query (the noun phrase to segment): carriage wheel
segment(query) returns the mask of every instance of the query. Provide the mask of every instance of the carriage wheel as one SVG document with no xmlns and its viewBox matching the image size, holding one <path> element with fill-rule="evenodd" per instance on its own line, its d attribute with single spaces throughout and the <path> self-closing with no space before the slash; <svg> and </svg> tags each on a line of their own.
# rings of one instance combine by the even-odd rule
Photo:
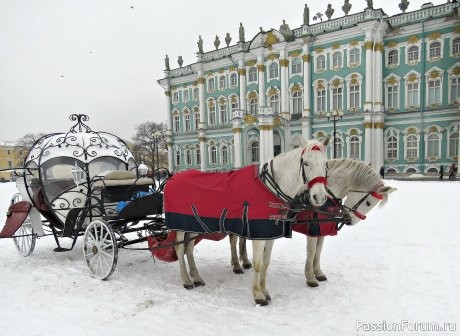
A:
<svg viewBox="0 0 460 336">
<path fill-rule="evenodd" d="M 116 267 L 118 256 L 118 247 L 112 227 L 102 220 L 95 220 L 89 224 L 85 231 L 83 238 L 84 242 L 83 251 L 86 266 L 92 277 L 103 280 L 105 280 L 112 274 Z"/>
<path fill-rule="evenodd" d="M 20 228 L 18 230 L 12 238 L 16 248 L 18 250 L 19 254 L 25 257 L 31 255 L 35 247 L 37 237 L 32 228 L 30 216 L 27 216 Z M 13 199 L 13 203 L 16 203 L 22 200 L 19 194 L 16 194 Z"/>
</svg>

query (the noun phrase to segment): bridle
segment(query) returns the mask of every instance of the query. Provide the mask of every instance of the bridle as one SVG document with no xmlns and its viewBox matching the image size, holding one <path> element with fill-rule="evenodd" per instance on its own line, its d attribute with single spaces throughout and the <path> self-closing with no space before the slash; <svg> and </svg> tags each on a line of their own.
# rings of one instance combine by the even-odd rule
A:
<svg viewBox="0 0 460 336">
<path fill-rule="evenodd" d="M 358 207 L 370 196 L 371 196 L 377 199 L 382 200 L 384 199 L 383 195 L 377 192 L 373 191 L 348 190 L 350 191 L 348 192 L 364 193 L 365 195 L 360 199 L 358 201 L 354 206 L 350 207 L 343 205 L 343 207 L 352 212 L 355 216 L 361 220 L 365 220 L 366 216 L 357 211 Z M 375 190 L 380 184 L 376 186 L 371 190 Z"/>
<path fill-rule="evenodd" d="M 264 184 L 270 186 L 277 196 L 287 203 L 291 202 L 294 199 L 284 192 L 283 192 L 278 184 L 275 180 L 274 175 L 273 163 L 273 159 L 268 162 L 264 164 L 260 173 L 259 177 Z M 302 176 L 303 182 L 306 186 L 307 190 L 311 189 L 315 184 L 320 183 L 327 185 L 327 164 L 326 167 L 326 177 L 318 176 L 310 180 L 306 177 L 305 168 L 309 164 L 303 160 L 303 155 L 307 149 L 305 147 L 301 152 L 299 172 Z M 310 150 L 317 150 L 321 151 L 321 149 L 318 145 L 314 145 Z"/>
</svg>

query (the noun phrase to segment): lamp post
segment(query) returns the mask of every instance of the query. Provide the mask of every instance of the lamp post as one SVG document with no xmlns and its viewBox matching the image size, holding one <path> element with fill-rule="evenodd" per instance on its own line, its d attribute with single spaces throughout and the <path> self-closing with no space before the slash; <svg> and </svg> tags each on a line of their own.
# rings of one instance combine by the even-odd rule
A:
<svg viewBox="0 0 460 336">
<path fill-rule="evenodd" d="M 328 121 L 332 120 L 333 124 L 333 157 L 335 160 L 336 156 L 336 123 L 337 121 L 342 119 L 344 114 L 343 111 L 342 111 L 335 110 L 331 112 L 327 112 L 326 115 Z"/>
<path fill-rule="evenodd" d="M 154 134 L 154 139 L 155 143 L 156 155 L 157 169 L 158 171 L 160 167 L 159 160 L 159 151 L 158 147 L 159 143 L 159 140 L 162 134 L 160 131 L 156 131 Z M 154 166 L 153 168 L 155 168 Z"/>
</svg>

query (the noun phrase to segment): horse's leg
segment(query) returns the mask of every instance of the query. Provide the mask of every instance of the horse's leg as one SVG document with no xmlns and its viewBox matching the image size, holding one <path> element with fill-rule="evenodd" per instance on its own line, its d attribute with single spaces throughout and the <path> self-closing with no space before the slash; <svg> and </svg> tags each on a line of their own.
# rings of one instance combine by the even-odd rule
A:
<svg viewBox="0 0 460 336">
<path fill-rule="evenodd" d="M 271 301 L 271 297 L 266 289 L 266 278 L 268 267 L 270 263 L 271 256 L 272 250 L 274 243 L 275 239 L 270 240 L 266 241 L 263 256 L 263 267 L 261 273 L 261 288 L 265 295 L 267 301 Z"/>
<path fill-rule="evenodd" d="M 320 259 L 323 245 L 324 241 L 324 236 L 321 236 L 317 238 L 316 251 L 313 262 L 313 267 L 315 276 L 318 281 L 325 281 L 328 279 L 327 278 L 320 268 Z"/>
<path fill-rule="evenodd" d="M 314 274 L 313 265 L 314 258 L 316 253 L 317 237 L 311 237 L 307 236 L 307 257 L 304 271 L 307 281 L 307 285 L 311 287 L 315 287 L 319 286 Z"/>
<path fill-rule="evenodd" d="M 185 248 L 184 243 L 180 243 L 176 245 L 175 244 L 175 248 L 179 263 L 180 269 L 180 273 L 183 283 L 184 288 L 189 289 L 195 288 L 194 287 L 194 286 L 188 275 L 184 256 L 185 254 Z M 186 235 L 185 232 L 181 231 L 176 231 L 176 237 L 175 242 L 177 243 L 185 240 Z"/>
<path fill-rule="evenodd" d="M 190 234 L 187 234 L 189 240 L 185 245 L 185 251 L 187 258 L 188 263 L 190 272 L 190 276 L 192 277 L 193 281 L 193 285 L 196 287 L 205 285 L 204 281 L 203 281 L 198 272 L 195 262 L 193 253 L 195 244 L 195 239 L 192 239 L 197 236 L 197 234 L 193 234 L 189 233 Z"/>
<path fill-rule="evenodd" d="M 253 266 L 252 265 L 248 258 L 247 253 L 246 238 L 240 237 L 239 240 L 239 248 L 240 260 L 242 261 L 244 270 L 245 269 L 249 269 Z"/>
<path fill-rule="evenodd" d="M 263 305 L 267 305 L 268 303 L 265 295 L 262 289 L 261 282 L 261 274 L 263 267 L 263 262 L 264 250 L 266 241 L 262 240 L 252 240 L 253 252 L 253 259 L 254 273 L 252 286 L 252 290 L 253 294 L 256 304 Z"/>
<path fill-rule="evenodd" d="M 233 271 L 236 274 L 243 274 L 243 271 L 241 266 L 239 262 L 238 255 L 236 247 L 238 238 L 238 236 L 234 234 L 229 234 L 229 238 L 231 250 L 231 263 Z"/>
</svg>

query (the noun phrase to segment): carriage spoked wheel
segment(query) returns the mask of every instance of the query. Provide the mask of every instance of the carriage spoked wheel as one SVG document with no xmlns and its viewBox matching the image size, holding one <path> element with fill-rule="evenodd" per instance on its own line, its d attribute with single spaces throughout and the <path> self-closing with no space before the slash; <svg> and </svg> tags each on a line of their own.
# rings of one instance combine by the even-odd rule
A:
<svg viewBox="0 0 460 336">
<path fill-rule="evenodd" d="M 112 274 L 116 267 L 118 256 L 118 247 L 112 227 L 102 220 L 95 220 L 88 225 L 85 231 L 83 238 L 84 241 L 83 252 L 85 264 L 92 277 L 103 280 L 105 280 Z"/>
<path fill-rule="evenodd" d="M 31 255 L 35 247 L 37 236 L 34 232 L 32 226 L 30 216 L 27 216 L 20 228 L 16 232 L 12 238 L 16 248 L 18 250 L 19 254 L 25 257 Z M 16 203 L 22 200 L 19 194 L 16 194 L 13 199 L 13 203 Z"/>
</svg>

